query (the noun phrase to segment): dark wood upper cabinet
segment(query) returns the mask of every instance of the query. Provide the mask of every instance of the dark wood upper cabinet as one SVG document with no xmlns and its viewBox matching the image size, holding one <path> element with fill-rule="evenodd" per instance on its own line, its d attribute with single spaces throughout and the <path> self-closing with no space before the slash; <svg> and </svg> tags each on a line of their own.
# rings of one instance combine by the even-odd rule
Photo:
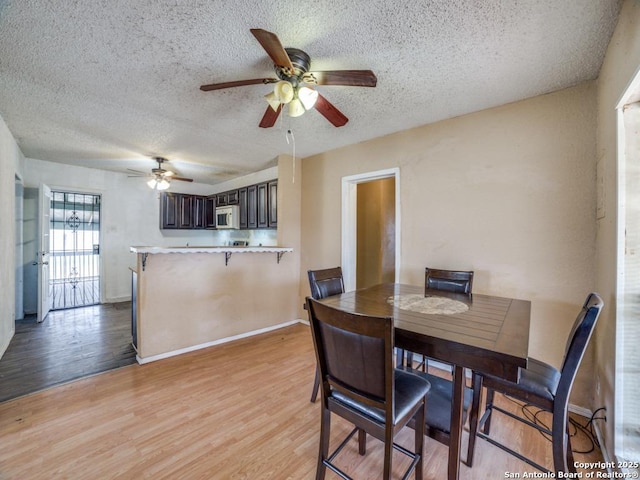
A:
<svg viewBox="0 0 640 480">
<path fill-rule="evenodd" d="M 228 205 L 238 205 L 239 203 L 239 190 L 235 190 L 227 192 L 227 195 Z"/>
<path fill-rule="evenodd" d="M 160 202 L 160 229 L 175 229 L 179 228 L 178 213 L 178 199 L 176 194 L 167 192 L 161 193 Z"/>
<path fill-rule="evenodd" d="M 215 214 L 216 202 L 216 195 L 212 195 L 205 198 L 205 228 L 210 229 L 215 229 L 216 225 L 216 218 Z"/>
<path fill-rule="evenodd" d="M 257 185 L 252 185 L 247 188 L 247 229 L 254 229 L 258 228 L 258 224 L 257 213 L 258 209 L 257 196 Z"/>
<path fill-rule="evenodd" d="M 186 194 L 178 194 L 178 212 L 179 228 L 186 229 L 193 228 L 194 224 L 193 218 L 194 210 L 194 196 Z"/>
<path fill-rule="evenodd" d="M 240 216 L 239 229 L 256 229 L 277 228 L 277 180 L 270 181 L 208 196 L 168 192 L 162 192 L 160 198 L 160 229 L 216 229 L 216 206 L 239 205 L 239 212 Z"/>
<path fill-rule="evenodd" d="M 268 228 L 277 228 L 277 185 L 278 185 L 277 181 L 272 181 L 268 183 Z"/>
<path fill-rule="evenodd" d="M 228 205 L 228 194 L 225 192 L 221 193 L 216 194 L 216 205 L 219 206 L 224 206 Z"/>
<path fill-rule="evenodd" d="M 238 190 L 239 212 L 239 223 L 240 229 L 248 229 L 248 188 L 242 188 Z"/>
<path fill-rule="evenodd" d="M 268 228 L 268 183 L 257 184 L 257 224 L 258 228 Z"/>
<path fill-rule="evenodd" d="M 193 228 L 196 229 L 202 229 L 206 228 L 205 221 L 205 204 L 207 197 L 198 195 L 194 195 L 193 198 L 193 212 L 192 210 Z"/>
</svg>

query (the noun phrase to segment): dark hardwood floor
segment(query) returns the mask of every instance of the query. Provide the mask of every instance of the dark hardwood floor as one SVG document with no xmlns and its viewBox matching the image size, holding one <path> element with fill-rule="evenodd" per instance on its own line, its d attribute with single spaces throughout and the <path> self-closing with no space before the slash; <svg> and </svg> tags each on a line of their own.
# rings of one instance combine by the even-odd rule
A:
<svg viewBox="0 0 640 480">
<path fill-rule="evenodd" d="M 131 302 L 87 306 L 74 309 L 51 311 L 43 323 L 37 324 L 34 315 L 17 322 L 15 334 L 6 352 L 0 360 L 0 402 L 4 401 L 83 377 L 135 363 L 135 351 L 131 344 Z"/>
</svg>

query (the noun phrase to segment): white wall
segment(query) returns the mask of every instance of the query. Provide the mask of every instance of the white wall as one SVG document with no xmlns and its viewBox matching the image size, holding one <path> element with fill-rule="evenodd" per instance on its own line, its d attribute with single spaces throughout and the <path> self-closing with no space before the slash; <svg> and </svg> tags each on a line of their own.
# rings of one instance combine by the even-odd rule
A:
<svg viewBox="0 0 640 480">
<path fill-rule="evenodd" d="M 0 357 L 5 352 L 15 331 L 15 320 L 16 294 L 15 290 L 16 278 L 16 224 L 15 219 L 16 183 L 16 177 L 21 177 L 23 156 L 6 124 L 0 116 L 0 286 L 0 347 Z"/>
</svg>

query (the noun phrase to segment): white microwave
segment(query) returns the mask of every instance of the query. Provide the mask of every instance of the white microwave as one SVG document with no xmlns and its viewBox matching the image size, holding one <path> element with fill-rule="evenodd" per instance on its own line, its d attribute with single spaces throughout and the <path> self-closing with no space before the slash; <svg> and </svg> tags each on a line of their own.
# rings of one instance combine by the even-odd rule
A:
<svg viewBox="0 0 640 480">
<path fill-rule="evenodd" d="M 239 206 L 235 205 L 230 206 L 222 206 L 216 208 L 216 229 L 239 229 Z"/>
</svg>

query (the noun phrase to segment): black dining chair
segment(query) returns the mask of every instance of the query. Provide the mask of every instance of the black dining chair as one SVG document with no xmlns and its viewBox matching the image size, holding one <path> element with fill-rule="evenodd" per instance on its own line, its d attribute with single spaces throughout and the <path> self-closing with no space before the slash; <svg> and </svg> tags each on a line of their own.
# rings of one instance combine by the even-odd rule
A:
<svg viewBox="0 0 640 480">
<path fill-rule="evenodd" d="M 397 366 L 406 371 L 421 376 L 431 383 L 431 389 L 429 397 L 429 408 L 426 415 L 425 435 L 449 447 L 451 431 L 451 406 L 453 398 L 453 383 L 451 379 L 428 373 L 428 358 L 423 356 L 421 361 L 415 369 L 413 359 L 413 353 L 397 348 Z M 427 290 L 437 290 L 469 295 L 471 295 L 474 271 L 460 271 L 425 268 L 425 295 Z M 472 409 L 473 388 L 478 384 L 476 378 L 472 374 L 472 388 L 465 387 L 463 399 L 463 425 L 469 419 L 469 425 L 477 423 L 478 411 Z M 468 445 L 466 464 L 471 468 L 473 459 L 472 452 L 475 444 L 471 441 Z"/>
<path fill-rule="evenodd" d="M 428 407 L 425 417 L 425 435 L 449 447 L 451 438 L 451 418 L 453 398 L 453 384 L 452 380 L 404 365 L 398 369 L 420 377 L 431 383 L 431 387 L 428 398 Z M 477 424 L 478 409 L 473 410 L 473 396 L 474 388 L 478 388 L 477 380 L 474 374 L 473 379 L 473 388 L 465 387 L 463 399 L 463 426 L 469 419 L 469 425 Z M 470 436 L 467 451 L 466 465 L 472 468 L 474 443 Z M 410 426 L 414 427 L 413 422 Z"/>
<path fill-rule="evenodd" d="M 437 269 L 427 267 L 425 270 L 425 290 L 431 289 L 436 290 L 448 291 L 456 293 L 471 294 L 472 290 L 474 273 L 473 271 L 464 271 Z"/>
<path fill-rule="evenodd" d="M 327 467 L 344 479 L 351 478 L 334 463 L 337 456 L 352 437 L 358 432 L 359 452 L 363 456 L 366 452 L 367 433 L 384 443 L 383 479 L 390 479 L 392 470 L 392 453 L 394 448 L 412 458 L 411 464 L 402 478 L 406 479 L 414 470 L 416 480 L 421 480 L 423 473 L 424 426 L 426 399 L 430 389 L 429 382 L 418 376 L 394 368 L 394 325 L 392 317 L 380 317 L 349 313 L 323 304 L 307 296 L 306 301 L 320 376 L 323 385 L 321 397 L 321 426 L 316 480 L 324 480 Z M 344 441 L 330 454 L 329 449 L 331 418 L 332 414 L 338 415 L 353 424 L 354 428 Z M 414 453 L 394 443 L 395 436 L 412 420 L 416 423 Z"/>
<path fill-rule="evenodd" d="M 436 269 L 427 267 L 425 270 L 425 297 L 428 291 L 438 290 L 461 294 L 470 295 L 472 294 L 474 271 Z M 413 353 L 400 350 L 398 352 L 397 364 L 402 365 L 405 361 L 406 354 L 406 363 L 409 367 L 413 365 Z M 423 356 L 418 366 L 424 371 L 428 371 L 428 358 Z"/>
<path fill-rule="evenodd" d="M 479 386 L 487 387 L 486 408 L 480 420 L 470 426 L 470 443 L 476 435 L 545 473 L 549 470 L 489 436 L 492 412 L 496 411 L 518 420 L 551 436 L 554 467 L 555 472 L 576 473 L 568 430 L 568 403 L 573 383 L 604 303 L 598 294 L 590 293 L 578 315 L 568 338 L 563 361 L 560 370 L 539 360 L 528 358 L 527 367 L 520 370 L 520 381 L 516 383 L 489 375 L 477 374 Z M 552 413 L 552 425 L 550 430 L 546 428 L 496 406 L 494 402 L 495 391 Z M 481 388 L 474 390 L 472 410 L 480 411 Z"/>
<path fill-rule="evenodd" d="M 312 298 L 317 300 L 342 293 L 344 292 L 344 282 L 341 267 L 332 268 L 317 270 L 308 270 L 308 276 L 310 289 Z M 318 368 L 316 370 L 312 392 L 310 400 L 312 403 L 316 401 L 320 383 Z"/>
</svg>

